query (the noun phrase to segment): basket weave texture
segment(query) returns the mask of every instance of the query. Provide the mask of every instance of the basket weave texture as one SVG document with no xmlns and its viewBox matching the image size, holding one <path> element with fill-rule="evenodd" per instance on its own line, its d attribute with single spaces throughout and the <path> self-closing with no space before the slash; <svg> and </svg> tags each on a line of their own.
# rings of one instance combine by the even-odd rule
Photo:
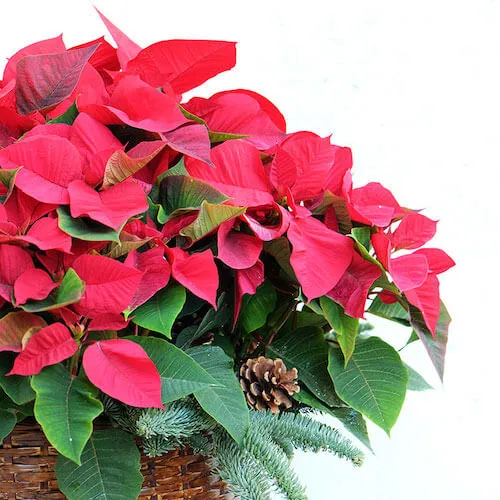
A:
<svg viewBox="0 0 500 500">
<path fill-rule="evenodd" d="M 0 499 L 65 499 L 66 497 L 59 491 L 54 471 L 57 452 L 49 443 L 38 425 L 25 425 L 19 424 L 5 440 L 0 448 Z M 140 499 L 163 500 L 183 499 L 202 500 L 231 499 L 221 479 L 212 474 L 203 457 L 195 454 L 187 447 L 153 459 L 142 454 L 141 459 L 141 471 L 144 477 L 144 482 L 140 495 Z"/>
</svg>

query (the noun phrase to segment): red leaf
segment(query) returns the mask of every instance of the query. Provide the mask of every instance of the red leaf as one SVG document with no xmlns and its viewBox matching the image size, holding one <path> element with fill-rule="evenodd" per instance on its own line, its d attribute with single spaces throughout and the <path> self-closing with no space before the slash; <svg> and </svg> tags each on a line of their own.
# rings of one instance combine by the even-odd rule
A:
<svg viewBox="0 0 500 500">
<path fill-rule="evenodd" d="M 359 318 L 363 318 L 367 296 L 371 286 L 376 279 L 380 277 L 382 273 L 380 268 L 376 265 L 363 259 L 357 252 L 353 251 L 351 263 L 335 287 L 334 287 L 326 294 L 344 307 L 345 313 L 352 317 Z"/>
<path fill-rule="evenodd" d="M 129 322 L 128 320 L 125 320 L 123 316 L 119 314 L 104 314 L 90 320 L 87 331 L 100 331 L 109 330 L 118 331 L 128 326 Z"/>
<path fill-rule="evenodd" d="M 165 251 L 168 259 L 172 267 L 172 277 L 194 294 L 210 303 L 216 309 L 216 295 L 219 283 L 218 271 L 214 259 L 212 252 L 208 250 L 190 255 L 178 248 L 171 248 L 165 247 Z"/>
<path fill-rule="evenodd" d="M 287 152 L 285 148 L 278 148 L 270 167 L 269 178 L 271 182 L 280 195 L 284 194 L 287 188 L 291 188 L 295 184 L 297 176 L 297 168 L 293 156 Z"/>
<path fill-rule="evenodd" d="M 404 291 L 418 287 L 423 284 L 426 279 L 429 270 L 427 260 L 424 255 L 411 254 L 389 259 L 389 270 L 390 274 L 400 291 Z"/>
<path fill-rule="evenodd" d="M 421 311 L 427 326 L 435 338 L 435 334 L 440 312 L 440 306 L 439 283 L 438 279 L 434 274 L 429 274 L 422 285 L 413 289 L 405 291 L 405 295 L 409 302 L 419 309 Z"/>
<path fill-rule="evenodd" d="M 33 268 L 26 271 L 18 277 L 14 284 L 14 295 L 17 306 L 24 304 L 30 299 L 37 300 L 45 299 L 51 292 L 53 290 L 59 286 L 59 283 L 54 283 L 48 274 L 44 270 Z"/>
<path fill-rule="evenodd" d="M 66 49 L 62 39 L 62 35 L 57 36 L 57 37 L 40 41 L 27 46 L 20 50 L 11 57 L 9 59 L 5 67 L 3 75 L 3 81 L 8 82 L 16 77 L 16 66 L 19 61 L 27 56 L 32 55 L 52 54 L 62 52 Z"/>
<path fill-rule="evenodd" d="M 293 247 L 290 262 L 300 283 L 304 293 L 309 300 L 325 295 L 337 284 L 351 262 L 353 244 L 350 238 L 330 230 L 322 223 L 312 217 L 292 218 L 288 230 L 288 237 Z"/>
<path fill-rule="evenodd" d="M 228 266 L 234 269 L 246 269 L 255 265 L 258 259 L 263 247 L 262 241 L 254 236 L 238 231 L 233 231 L 234 220 L 231 220 L 220 225 L 217 234 L 218 258 Z"/>
<path fill-rule="evenodd" d="M 329 137 L 322 138 L 310 132 L 298 132 L 288 136 L 281 144 L 278 149 L 278 153 L 282 149 L 288 154 L 296 167 L 296 173 L 297 181 L 291 189 L 293 196 L 297 202 L 314 198 L 318 196 L 326 189 L 327 177 L 335 158 L 336 146 L 331 146 Z"/>
<path fill-rule="evenodd" d="M 0 152 L 0 158 L 3 162 L 4 168 L 13 168 L 22 167 L 16 175 L 15 184 L 19 189 L 36 200 L 47 203 L 58 204 L 67 204 L 69 200 L 67 188 L 72 181 L 82 178 L 82 167 L 80 155 L 74 146 L 66 139 L 55 136 L 33 136 L 11 145 Z"/>
<path fill-rule="evenodd" d="M 171 266 L 165 258 L 163 248 L 156 247 L 139 254 L 136 250 L 129 252 L 124 264 L 143 272 L 144 273 L 133 298 L 129 305 L 129 309 L 133 310 L 145 302 L 150 298 L 158 291 L 165 287 L 169 282 L 171 271 Z"/>
<path fill-rule="evenodd" d="M 259 259 L 252 267 L 247 269 L 237 270 L 235 276 L 236 283 L 235 284 L 235 298 L 234 313 L 233 330 L 236 323 L 241 309 L 242 299 L 245 294 L 254 295 L 257 289 L 264 281 L 264 265 Z"/>
<path fill-rule="evenodd" d="M 32 329 L 42 328 L 48 325 L 42 318 L 33 314 L 22 311 L 20 312 L 11 312 L 4 316 L 0 320 L 0 352 L 7 351 L 20 352 L 22 349 L 22 341 L 25 334 Z"/>
<path fill-rule="evenodd" d="M 428 263 L 429 271 L 435 274 L 439 274 L 446 271 L 455 265 L 455 263 L 451 257 L 447 253 L 440 249 L 434 248 L 426 248 L 417 250 L 414 254 L 424 255 L 426 258 Z"/>
<path fill-rule="evenodd" d="M 334 146 L 332 146 L 334 153 L 333 165 L 331 166 L 327 176 L 325 188 L 338 196 L 343 194 L 345 177 L 347 173 L 351 170 L 353 164 L 352 153 L 351 149 L 347 147 Z"/>
<path fill-rule="evenodd" d="M 113 24 L 96 8 L 96 10 L 118 47 L 117 52 L 118 58 L 122 68 L 125 69 L 129 61 L 135 57 L 141 50 L 141 47 L 134 42 Z"/>
<path fill-rule="evenodd" d="M 224 71 L 231 69 L 236 64 L 236 51 L 234 42 L 230 42 L 210 40 L 169 40 L 155 43 L 144 49 L 127 65 L 127 71 L 138 75 L 146 82 L 154 87 L 162 87 L 168 82 L 176 93 L 181 94 L 200 85 L 209 79 Z"/>
<path fill-rule="evenodd" d="M 34 111 L 48 109 L 58 104 L 70 96 L 76 86 L 85 65 L 97 48 L 97 45 L 69 51 L 56 54 L 28 55 L 17 63 L 16 96 L 17 108 L 20 114 L 26 115 Z"/>
<path fill-rule="evenodd" d="M 198 218 L 198 212 L 194 212 L 180 215 L 172 218 L 167 221 L 164 225 L 162 229 L 162 235 L 165 242 L 169 241 L 173 238 L 179 235 L 181 230 L 188 226 Z"/>
<path fill-rule="evenodd" d="M 211 131 L 224 133 L 228 133 L 247 136 L 242 141 L 250 144 L 261 150 L 266 150 L 279 144 L 285 137 L 285 129 L 279 127 L 285 125 L 277 119 L 275 106 L 261 96 L 255 98 L 254 93 L 244 90 L 233 90 L 217 93 L 208 99 L 194 98 L 184 105 L 185 109 L 204 120 Z"/>
<path fill-rule="evenodd" d="M 360 188 L 354 189 L 351 194 L 351 204 L 350 209 L 353 220 L 367 224 L 382 227 L 386 227 L 391 223 L 392 219 L 405 213 L 396 200 L 390 191 L 383 187 L 381 184 L 372 182 Z"/>
<path fill-rule="evenodd" d="M 142 278 L 143 273 L 127 266 L 113 259 L 98 255 L 82 255 L 75 260 L 72 266 L 77 275 L 85 282 L 85 290 L 81 300 L 74 307 L 76 311 L 82 315 L 93 318 L 105 313 L 114 313 L 118 314 L 125 310 L 131 301 Z"/>
<path fill-rule="evenodd" d="M 74 50 L 83 48 L 93 46 L 98 44 L 98 48 L 91 57 L 88 62 L 102 75 L 106 74 L 106 71 L 120 71 L 120 64 L 117 57 L 117 50 L 108 43 L 103 36 L 99 38 L 70 48 L 69 50 Z M 60 51 L 52 51 L 56 53 Z"/>
<path fill-rule="evenodd" d="M 61 230 L 58 226 L 57 218 L 49 216 L 40 219 L 33 224 L 26 235 L 19 238 L 36 246 L 41 250 L 58 250 L 67 253 L 71 253 L 72 238 Z"/>
<path fill-rule="evenodd" d="M 145 193 L 141 187 L 136 183 L 132 181 L 128 181 L 117 184 L 104 191 L 98 192 L 82 181 L 75 181 L 69 186 L 70 206 L 71 214 L 74 218 L 85 216 L 101 223 L 118 231 L 123 224 L 131 217 L 147 210 L 148 206 Z"/>
<path fill-rule="evenodd" d="M 263 241 L 270 241 L 278 238 L 284 234 L 288 229 L 291 216 L 287 210 L 276 203 L 273 202 L 272 206 L 263 208 L 261 207 L 247 210 L 241 217 L 249 226 L 256 236 Z M 268 218 L 270 223 L 266 223 Z"/>
<path fill-rule="evenodd" d="M 36 375 L 46 366 L 56 364 L 72 356 L 78 349 L 78 345 L 72 336 L 68 328 L 61 323 L 54 323 L 40 330 L 31 337 L 23 351 L 15 358 L 13 369 L 6 375 L 21 375 L 25 376 Z"/>
<path fill-rule="evenodd" d="M 153 407 L 158 408 L 163 408 L 161 400 L 161 379 L 157 369 L 142 347 L 134 342 L 124 339 L 112 339 L 114 340 L 99 341 L 87 348 L 83 357 L 83 366 L 90 381 L 106 394 L 128 405 L 143 408 Z"/>
<path fill-rule="evenodd" d="M 246 89 L 240 89 L 231 92 L 236 92 L 240 94 L 245 94 L 251 97 L 258 102 L 261 109 L 272 121 L 281 132 L 286 132 L 286 121 L 284 117 L 277 107 L 273 103 L 263 96 L 253 91 Z M 223 92 L 219 93 L 223 95 Z"/>
<path fill-rule="evenodd" d="M 0 247 L 0 297 L 3 297 L 6 301 L 11 302 L 14 283 L 18 278 L 22 274 L 27 270 L 34 267 L 30 254 L 27 251 L 15 246 L 2 244 Z"/>
<path fill-rule="evenodd" d="M 410 213 L 404 217 L 391 237 L 391 241 L 394 249 L 415 249 L 425 244 L 435 235 L 436 231 L 437 221 L 434 221 L 425 216 L 418 213 Z"/>
<path fill-rule="evenodd" d="M 176 151 L 184 154 L 188 156 L 199 160 L 209 165 L 213 166 L 210 156 L 210 151 L 211 145 L 207 129 L 204 125 L 196 124 L 191 125 L 187 125 L 170 132 L 163 134 L 163 138 L 167 143 L 169 147 Z"/>
<path fill-rule="evenodd" d="M 112 94 L 108 108 L 118 119 L 118 123 L 122 122 L 133 127 L 155 132 L 164 132 L 172 130 L 188 122 L 180 110 L 174 97 L 161 92 L 155 88 L 150 86 L 134 75 L 122 77 Z"/>
<path fill-rule="evenodd" d="M 206 163 L 189 157 L 185 159 L 185 166 L 190 175 L 206 182 L 233 199 L 234 203 L 245 206 L 257 206 L 271 204 L 275 201 L 270 193 L 271 188 L 261 160 L 259 151 L 254 147 L 240 141 L 230 140 L 217 146 L 211 150 L 211 158 L 216 168 L 207 168 Z"/>
</svg>

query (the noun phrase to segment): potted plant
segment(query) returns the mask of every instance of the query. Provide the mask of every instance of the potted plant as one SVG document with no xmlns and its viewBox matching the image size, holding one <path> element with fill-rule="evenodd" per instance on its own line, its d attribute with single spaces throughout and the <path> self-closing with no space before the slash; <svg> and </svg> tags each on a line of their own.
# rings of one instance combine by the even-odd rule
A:
<svg viewBox="0 0 500 500">
<path fill-rule="evenodd" d="M 130 498 L 162 493 L 162 481 L 194 462 L 187 498 L 216 498 L 228 492 L 246 499 L 268 498 L 274 488 L 293 500 L 307 497 L 289 463 L 294 449 L 327 450 L 360 465 L 364 453 L 342 433 L 313 419 L 315 413 L 331 414 L 365 447 L 370 448 L 365 417 L 389 433 L 398 418 L 407 390 L 426 388 L 425 381 L 402 360 L 403 354 L 377 336 L 365 315 L 377 315 L 407 327 L 408 342 L 421 341 L 442 378 L 450 317 L 440 299 L 438 275 L 455 264 L 441 249 L 423 247 L 435 234 L 437 222 L 400 204 L 379 182 L 353 188 L 351 151 L 311 132 L 287 132 L 284 116 L 270 101 L 253 91 L 238 89 L 183 101 L 182 94 L 235 65 L 235 43 L 221 41 L 169 40 L 142 49 L 101 15 L 118 48 L 102 38 L 68 49 L 60 37 L 33 43 L 8 59 L 0 89 L 0 436 L 4 441 L 1 492 L 17 491 L 28 483 L 71 499 Z M 55 464 L 46 458 L 36 477 L 17 477 L 31 461 L 12 460 L 37 439 L 59 455 Z M 163 462 L 162 477 L 153 477 L 154 457 L 164 456 L 174 462 Z M 216 483 L 199 471 L 215 470 L 225 483 Z"/>
</svg>

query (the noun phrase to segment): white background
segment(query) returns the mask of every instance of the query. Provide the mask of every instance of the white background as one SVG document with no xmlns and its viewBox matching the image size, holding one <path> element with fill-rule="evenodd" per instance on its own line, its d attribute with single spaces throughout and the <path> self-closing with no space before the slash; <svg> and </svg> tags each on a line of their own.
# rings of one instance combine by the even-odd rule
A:
<svg viewBox="0 0 500 500">
<path fill-rule="evenodd" d="M 276 103 L 288 119 L 289 131 L 304 129 L 326 135 L 333 133 L 333 142 L 353 147 L 356 185 L 377 179 L 393 191 L 401 205 L 427 209 L 426 214 L 440 220 L 435 245 L 443 247 L 456 259 L 457 267 L 442 278 L 442 293 L 453 317 L 444 388 L 439 382 L 421 346 L 412 346 L 403 357 L 423 374 L 438 390 L 408 395 L 402 414 L 389 439 L 375 427 L 371 429 L 375 453 L 359 471 L 331 456 L 298 455 L 295 465 L 313 500 L 341 498 L 381 500 L 476 500 L 500 498 L 497 409 L 499 390 L 498 361 L 500 342 L 498 310 L 499 205 L 498 180 L 500 133 L 500 4 L 494 0 L 446 0 L 392 1 L 388 0 L 272 1 L 157 1 L 95 0 L 97 6 L 141 46 L 167 38 L 206 38 L 239 41 L 237 70 L 219 76 L 197 93 L 205 97 L 218 90 L 242 87 L 259 91 Z M 68 46 L 98 37 L 106 31 L 88 1 L 30 1 L 2 2 L 0 38 L 2 58 L 26 44 L 64 32 Z M 400 346 L 406 341 L 407 331 L 377 322 L 378 332 Z"/>
</svg>

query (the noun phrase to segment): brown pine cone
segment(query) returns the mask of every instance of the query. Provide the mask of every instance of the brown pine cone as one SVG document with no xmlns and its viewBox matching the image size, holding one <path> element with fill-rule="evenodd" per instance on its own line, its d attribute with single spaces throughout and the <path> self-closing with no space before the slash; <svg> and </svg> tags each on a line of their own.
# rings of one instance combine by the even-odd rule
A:
<svg viewBox="0 0 500 500">
<path fill-rule="evenodd" d="M 273 414 L 278 413 L 281 406 L 289 409 L 292 405 L 292 401 L 289 396 L 295 393 L 299 392 L 300 388 L 297 382 L 297 369 L 295 368 L 288 370 L 281 359 L 274 360 L 260 356 L 261 357 L 248 359 L 240 368 L 240 383 L 249 405 L 256 410 L 271 409 Z"/>
</svg>

